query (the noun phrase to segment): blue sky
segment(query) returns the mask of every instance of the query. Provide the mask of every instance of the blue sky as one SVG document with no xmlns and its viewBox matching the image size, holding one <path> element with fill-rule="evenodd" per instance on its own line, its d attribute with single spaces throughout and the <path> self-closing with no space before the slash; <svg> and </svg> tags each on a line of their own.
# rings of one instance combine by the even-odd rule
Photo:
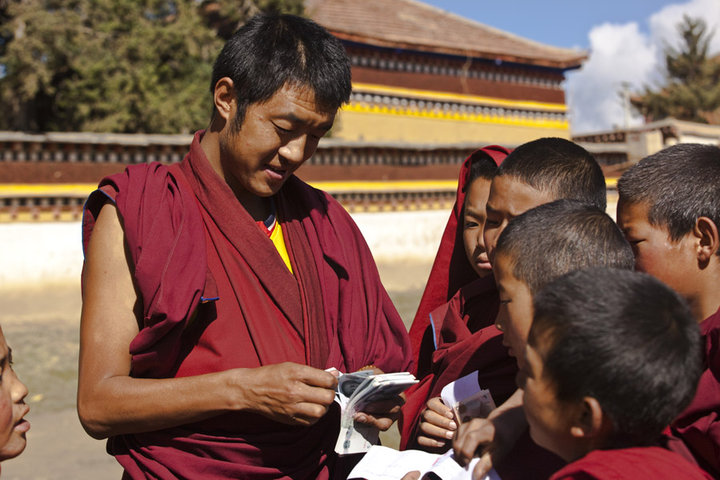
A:
<svg viewBox="0 0 720 480">
<path fill-rule="evenodd" d="M 703 18 L 716 32 L 711 42 L 711 52 L 720 54 L 720 0 L 602 0 L 419 0 L 431 5 L 517 35 L 554 46 L 587 50 L 589 58 L 581 69 L 567 74 L 566 91 L 573 133 L 582 133 L 609 129 L 626 124 L 619 92 L 624 83 L 629 85 L 632 92 L 640 92 L 645 85 L 656 86 L 662 83 L 664 47 L 677 41 L 676 26 L 684 14 Z M 643 120 L 633 116 L 628 124 L 637 126 Z"/>
</svg>

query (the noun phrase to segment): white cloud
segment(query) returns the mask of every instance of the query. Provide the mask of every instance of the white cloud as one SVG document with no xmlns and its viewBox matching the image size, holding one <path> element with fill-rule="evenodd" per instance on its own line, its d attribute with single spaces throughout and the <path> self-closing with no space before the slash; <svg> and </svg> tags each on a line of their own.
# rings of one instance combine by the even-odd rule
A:
<svg viewBox="0 0 720 480">
<path fill-rule="evenodd" d="M 590 46 L 590 56 L 581 69 L 568 74 L 567 93 L 573 134 L 611 129 L 616 126 L 622 127 L 626 121 L 620 93 L 623 82 L 627 82 L 631 91 L 641 91 L 644 85 L 657 85 L 662 77 L 663 51 L 666 45 L 677 45 L 678 38 L 677 25 L 682 19 L 684 14 L 705 19 L 710 30 L 715 29 L 716 33 L 711 40 L 711 52 L 720 52 L 720 0 L 693 0 L 687 3 L 668 5 L 649 18 L 650 33 L 641 32 L 637 23 L 619 24 L 603 24 L 595 27 L 589 32 Z M 636 117 L 630 119 L 630 125 L 641 124 L 642 118 Z"/>
</svg>

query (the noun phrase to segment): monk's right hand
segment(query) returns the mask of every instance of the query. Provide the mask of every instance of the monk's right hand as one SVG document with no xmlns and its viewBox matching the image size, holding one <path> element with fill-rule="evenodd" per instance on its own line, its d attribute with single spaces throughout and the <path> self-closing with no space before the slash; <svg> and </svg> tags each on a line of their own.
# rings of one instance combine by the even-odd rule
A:
<svg viewBox="0 0 720 480">
<path fill-rule="evenodd" d="M 457 430 L 457 425 L 454 420 L 454 415 L 452 409 L 445 405 L 442 401 L 440 397 L 434 397 L 427 401 L 427 407 L 422 411 L 419 426 L 419 431 L 417 439 L 417 443 L 421 446 L 431 448 L 440 448 L 445 446 L 449 440 L 451 440 Z"/>
<path fill-rule="evenodd" d="M 476 418 L 461 424 L 453 441 L 454 457 L 457 462 L 465 466 L 476 456 L 481 457 L 472 474 L 474 479 L 482 479 L 489 473 L 493 466 L 506 456 L 514 447 L 518 439 L 527 428 L 527 424 L 522 406 L 515 406 L 505 409 L 497 409 L 487 418 Z"/>
<path fill-rule="evenodd" d="M 236 378 L 236 384 L 242 391 L 246 408 L 273 420 L 284 424 L 309 426 L 315 423 L 326 414 L 335 397 L 335 389 L 337 385 L 337 378 L 329 372 L 308 366 L 289 362 L 244 370 L 245 374 Z"/>
</svg>

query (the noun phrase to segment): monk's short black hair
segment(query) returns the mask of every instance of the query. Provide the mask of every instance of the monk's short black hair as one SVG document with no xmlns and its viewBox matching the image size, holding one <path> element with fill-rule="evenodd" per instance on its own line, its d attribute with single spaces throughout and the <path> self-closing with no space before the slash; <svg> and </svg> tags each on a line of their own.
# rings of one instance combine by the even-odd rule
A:
<svg viewBox="0 0 720 480">
<path fill-rule="evenodd" d="M 333 112 L 349 100 L 351 89 L 351 72 L 349 59 L 341 42 L 321 26 L 309 19 L 287 14 L 268 14 L 262 13 L 253 17 L 232 35 L 221 51 L 214 64 L 210 90 L 213 94 L 217 82 L 224 77 L 232 79 L 237 97 L 238 107 L 235 123 L 238 127 L 242 124 L 247 107 L 252 104 L 266 101 L 286 85 L 309 87 L 314 93 L 317 104 L 326 111 Z"/>
<path fill-rule="evenodd" d="M 508 155 L 498 169 L 497 176 L 512 176 L 538 190 L 551 193 L 557 199 L 565 198 L 582 201 L 605 211 L 607 203 L 605 179 L 601 168 L 592 155 L 582 147 L 566 139 L 549 137 L 535 140 L 519 146 Z"/>
<path fill-rule="evenodd" d="M 497 172 L 498 167 L 494 160 L 486 153 L 481 150 L 479 150 L 471 154 L 468 178 L 463 188 L 465 192 L 475 179 L 482 178 L 488 180 L 492 180 Z"/>
<path fill-rule="evenodd" d="M 562 401 L 578 401 L 587 396 L 595 398 L 613 422 L 614 434 L 610 441 L 615 447 L 647 445 L 657 440 L 661 432 L 692 400 L 702 369 L 701 335 L 697 324 L 684 300 L 674 291 L 649 275 L 636 272 L 604 268 L 592 268 L 573 272 L 550 283 L 534 297 L 534 318 L 528 340 L 529 345 L 538 350 L 544 361 L 543 371 L 555 386 L 558 399 Z"/>
<path fill-rule="evenodd" d="M 495 251 L 496 257 L 502 255 L 509 260 L 514 277 L 527 284 L 533 294 L 539 291 L 545 284 L 570 271 L 593 266 L 601 266 L 630 269 L 635 265 L 632 249 L 619 228 L 610 216 L 596 207 L 579 201 L 562 199 L 536 207 L 512 219 L 499 237 Z"/>
<path fill-rule="evenodd" d="M 667 229 L 671 240 L 677 241 L 693 230 L 697 219 L 702 216 L 709 218 L 720 228 L 720 148 L 711 145 L 691 144 L 677 144 L 645 158 L 625 172 L 619 180 L 617 186 L 620 200 L 631 204 L 644 203 L 648 205 L 648 220 L 651 225 L 661 226 Z"/>
</svg>

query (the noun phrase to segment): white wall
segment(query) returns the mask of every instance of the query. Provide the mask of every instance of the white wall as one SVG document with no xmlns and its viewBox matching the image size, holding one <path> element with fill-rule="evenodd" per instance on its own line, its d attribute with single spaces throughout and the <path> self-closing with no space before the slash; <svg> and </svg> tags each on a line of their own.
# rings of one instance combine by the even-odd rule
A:
<svg viewBox="0 0 720 480">
<path fill-rule="evenodd" d="M 39 223 L 0 223 L 0 287 L 11 287 L 49 283 L 79 282 L 82 265 L 81 230 L 80 222 Z M 353 216 L 378 262 L 396 262 L 406 260 L 432 260 L 436 252 L 449 212 L 442 211 L 387 212 L 383 213 L 360 213 Z"/>
</svg>

